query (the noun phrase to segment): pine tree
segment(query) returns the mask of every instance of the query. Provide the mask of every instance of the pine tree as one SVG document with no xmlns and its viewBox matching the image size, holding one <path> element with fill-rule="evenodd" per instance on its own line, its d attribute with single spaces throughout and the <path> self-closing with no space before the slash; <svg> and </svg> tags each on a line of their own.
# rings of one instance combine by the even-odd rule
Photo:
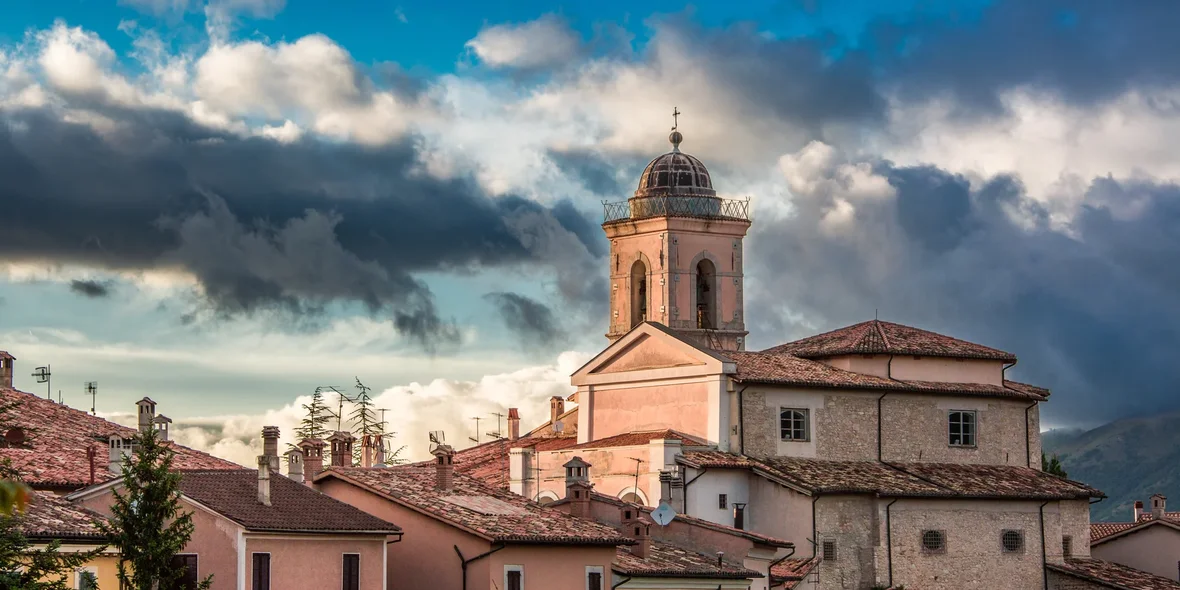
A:
<svg viewBox="0 0 1180 590">
<path fill-rule="evenodd" d="M 74 587 L 72 583 L 73 572 L 96 557 L 106 547 L 84 552 L 60 553 L 61 540 L 53 540 L 44 548 L 35 550 L 20 528 L 20 513 L 0 517 L 0 587 L 25 590 L 70 590 Z"/>
<path fill-rule="evenodd" d="M 154 429 L 134 436 L 135 451 L 130 461 L 123 462 L 122 471 L 123 491 L 115 491 L 111 510 L 113 517 L 100 527 L 121 553 L 118 568 L 119 581 L 133 590 L 154 590 L 170 587 L 184 575 L 184 570 L 175 567 L 172 560 L 187 544 L 194 530 L 191 512 L 182 512 L 180 500 L 180 473 L 171 470 L 174 452 L 158 438 Z M 197 587 L 204 590 L 210 587 L 213 578 L 210 574 Z"/>
<path fill-rule="evenodd" d="M 302 406 L 306 414 L 295 431 L 297 441 L 305 439 L 326 439 L 329 434 L 327 423 L 336 416 L 325 403 L 323 395 L 322 388 L 317 387 L 312 397 L 311 403 Z"/>
<path fill-rule="evenodd" d="M 385 422 L 377 417 L 373 401 L 369 393 L 371 389 L 363 384 L 357 376 L 356 381 L 357 396 L 350 400 L 353 404 L 353 409 L 349 416 L 349 420 L 353 425 L 353 431 L 361 441 L 367 436 L 375 437 L 383 445 Z M 360 456 L 363 451 L 363 445 L 354 445 L 354 461 L 360 462 Z"/>
<path fill-rule="evenodd" d="M 1064 469 L 1057 455 L 1055 454 L 1050 458 L 1042 453 L 1042 469 L 1044 472 L 1064 478 L 1068 477 L 1067 473 Z"/>
</svg>

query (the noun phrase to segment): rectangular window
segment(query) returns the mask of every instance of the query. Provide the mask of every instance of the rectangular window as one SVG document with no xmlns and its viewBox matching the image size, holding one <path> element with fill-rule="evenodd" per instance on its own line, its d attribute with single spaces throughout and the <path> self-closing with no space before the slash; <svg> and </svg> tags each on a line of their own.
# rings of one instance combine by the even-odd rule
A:
<svg viewBox="0 0 1180 590">
<path fill-rule="evenodd" d="M 970 411 L 956 410 L 950 412 L 948 417 L 949 431 L 949 446 L 972 447 L 976 446 L 976 411 Z"/>
<path fill-rule="evenodd" d="M 74 587 L 78 590 L 98 590 L 97 570 L 93 567 L 88 566 L 77 569 L 75 575 L 75 583 Z"/>
<path fill-rule="evenodd" d="M 805 409 L 784 408 L 780 410 L 780 430 L 781 440 L 786 441 L 808 441 L 809 411 Z"/>
<path fill-rule="evenodd" d="M 270 553 L 252 553 L 252 590 L 270 590 Z"/>
<path fill-rule="evenodd" d="M 586 566 L 586 590 L 604 590 L 603 584 L 604 578 L 604 568 L 601 566 Z"/>
<path fill-rule="evenodd" d="M 1072 537 L 1067 535 L 1062 537 L 1062 548 L 1063 556 L 1067 558 L 1072 557 Z"/>
<path fill-rule="evenodd" d="M 727 509 L 727 494 L 719 494 L 718 499 L 718 503 L 719 509 Z"/>
<path fill-rule="evenodd" d="M 504 586 L 506 590 L 524 590 L 523 570 L 523 566 L 519 565 L 505 565 L 505 582 Z"/>
<path fill-rule="evenodd" d="M 359 590 L 359 568 L 360 554 L 343 554 L 342 590 Z"/>
<path fill-rule="evenodd" d="M 196 590 L 198 583 L 198 556 L 194 554 L 176 554 L 171 561 L 171 567 L 175 570 L 184 571 L 183 575 L 175 583 L 172 590 Z"/>
<path fill-rule="evenodd" d="M 825 540 L 822 544 L 822 561 L 837 561 L 837 548 L 835 540 Z"/>
</svg>

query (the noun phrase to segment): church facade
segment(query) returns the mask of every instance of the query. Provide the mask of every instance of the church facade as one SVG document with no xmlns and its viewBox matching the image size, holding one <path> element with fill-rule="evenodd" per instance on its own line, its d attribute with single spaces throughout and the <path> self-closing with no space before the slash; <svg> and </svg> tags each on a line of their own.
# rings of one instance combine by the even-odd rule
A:
<svg viewBox="0 0 1180 590">
<path fill-rule="evenodd" d="M 743 304 L 743 241 L 750 224 L 748 202 L 720 199 L 702 162 L 680 151 L 681 133 L 672 132 L 673 150 L 650 162 L 629 202 L 607 206 L 604 228 L 610 240 L 611 297 L 607 347 L 573 375 L 576 428 L 551 428 L 549 442 L 508 443 L 509 489 L 543 503 L 562 498 L 565 482 L 562 466 L 576 456 L 587 462 L 594 492 L 651 507 L 666 506 L 680 515 L 788 540 L 795 548 L 778 556 L 791 575 L 770 574 L 751 588 L 1050 588 L 1082 583 L 1060 573 L 1089 560 L 1089 504 L 1101 491 L 1041 471 L 1039 408 L 1050 398 L 1048 390 L 1007 379 L 1005 373 L 1017 360 L 1013 354 L 920 329 L 876 319 L 760 351 L 747 351 Z"/>
</svg>

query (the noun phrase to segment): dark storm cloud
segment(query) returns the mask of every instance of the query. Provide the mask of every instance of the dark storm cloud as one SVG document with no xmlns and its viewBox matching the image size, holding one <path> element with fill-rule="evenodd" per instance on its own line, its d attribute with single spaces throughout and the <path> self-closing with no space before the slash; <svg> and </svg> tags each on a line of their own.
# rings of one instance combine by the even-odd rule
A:
<svg viewBox="0 0 1180 590">
<path fill-rule="evenodd" d="M 562 171 L 581 182 L 586 189 L 600 196 L 614 200 L 625 196 L 626 188 L 633 177 L 638 179 L 639 171 L 632 175 L 621 176 L 627 164 L 635 165 L 634 159 L 609 158 L 593 151 L 583 150 L 549 150 L 547 155 Z"/>
<path fill-rule="evenodd" d="M 1014 177 L 996 177 L 974 191 L 964 178 L 932 167 L 897 168 L 884 161 L 876 166 L 898 192 L 894 198 L 856 203 L 856 222 L 835 236 L 819 229 L 827 198 L 798 198 L 798 212 L 788 220 L 756 222 L 749 244 L 752 282 L 757 282 L 749 304 L 759 348 L 792 338 L 872 318 L 876 308 L 882 319 L 910 324 L 1008 350 L 1022 360 L 1007 376 L 1053 388 L 1055 401 L 1045 409 L 1048 418 L 1092 422 L 1178 406 L 1173 385 L 1180 377 L 1180 365 L 1173 360 L 1180 343 L 1180 273 L 1180 234 L 1180 189 L 1175 185 L 1096 178 L 1079 198 L 1085 202 L 1071 226 L 1072 236 L 1049 226 L 1047 211 L 1025 194 L 1023 186 Z"/>
<path fill-rule="evenodd" d="M 5 213 L 0 219 L 0 259 L 81 263 L 110 269 L 183 268 L 199 278 L 210 310 L 227 317 L 262 310 L 314 312 L 331 303 L 361 303 L 372 313 L 388 316 L 403 333 L 429 347 L 458 340 L 455 326 L 441 315 L 428 288 L 412 275 L 421 270 L 459 270 L 529 262 L 543 265 L 560 258 L 567 267 L 586 264 L 603 245 L 581 242 L 588 223 L 569 208 L 560 209 L 561 222 L 552 210 L 520 198 L 489 199 L 469 180 L 440 181 L 411 171 L 416 155 L 409 143 L 373 149 L 311 141 L 285 145 L 262 139 L 242 139 L 205 129 L 172 112 L 106 110 L 121 123 L 114 138 L 100 138 L 87 127 L 63 122 L 42 111 L 9 112 L 0 131 L 0 205 Z M 575 298 L 587 295 L 584 287 L 562 291 Z"/>
<path fill-rule="evenodd" d="M 497 309 L 506 326 L 518 336 L 527 348 L 539 348 L 548 347 L 562 340 L 564 333 L 552 310 L 546 305 L 527 296 L 509 292 L 494 292 L 486 294 L 484 298 L 493 304 Z"/>
<path fill-rule="evenodd" d="M 109 296 L 111 291 L 110 287 L 107 283 L 91 280 L 72 280 L 70 284 L 70 290 L 75 293 L 90 298 L 104 298 Z"/>
</svg>

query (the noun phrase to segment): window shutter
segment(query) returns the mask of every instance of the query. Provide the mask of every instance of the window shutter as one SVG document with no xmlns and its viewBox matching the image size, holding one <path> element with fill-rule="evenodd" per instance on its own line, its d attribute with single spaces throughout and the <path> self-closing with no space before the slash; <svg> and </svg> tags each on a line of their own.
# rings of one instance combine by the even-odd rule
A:
<svg viewBox="0 0 1180 590">
<path fill-rule="evenodd" d="M 343 590 L 359 590 L 359 555 L 355 554 L 345 554 L 343 560 Z"/>
<path fill-rule="evenodd" d="M 602 590 L 602 574 L 598 572 L 592 572 L 588 574 L 587 586 L 588 590 Z"/>
<path fill-rule="evenodd" d="M 270 581 L 269 577 L 270 571 L 270 555 L 263 553 L 253 553 L 253 590 L 270 590 Z"/>
<path fill-rule="evenodd" d="M 521 571 L 511 570 L 507 572 L 507 590 L 522 590 L 522 578 Z"/>
</svg>

